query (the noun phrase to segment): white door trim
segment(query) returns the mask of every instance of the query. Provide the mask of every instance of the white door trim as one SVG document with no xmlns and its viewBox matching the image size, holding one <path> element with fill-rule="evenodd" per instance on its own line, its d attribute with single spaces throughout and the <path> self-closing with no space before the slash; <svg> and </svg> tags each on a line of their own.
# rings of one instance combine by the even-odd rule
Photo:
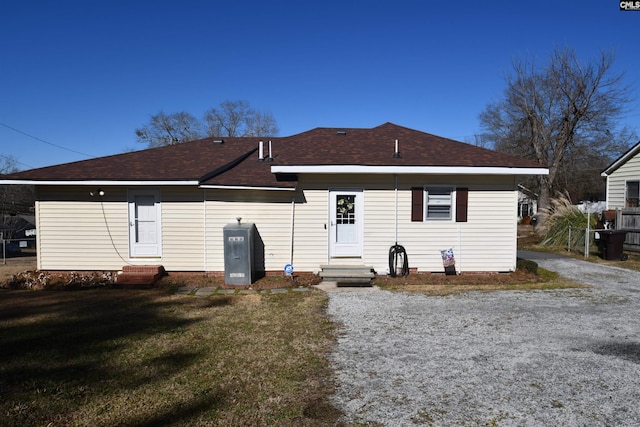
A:
<svg viewBox="0 0 640 427">
<path fill-rule="evenodd" d="M 128 191 L 129 231 L 129 253 L 130 257 L 135 258 L 141 257 L 154 258 L 162 256 L 162 248 L 160 191 L 148 189 L 137 189 Z"/>
<path fill-rule="evenodd" d="M 363 189 L 351 189 L 330 189 L 328 194 L 329 200 L 329 258 L 362 258 L 363 252 L 363 243 L 364 193 Z"/>
</svg>

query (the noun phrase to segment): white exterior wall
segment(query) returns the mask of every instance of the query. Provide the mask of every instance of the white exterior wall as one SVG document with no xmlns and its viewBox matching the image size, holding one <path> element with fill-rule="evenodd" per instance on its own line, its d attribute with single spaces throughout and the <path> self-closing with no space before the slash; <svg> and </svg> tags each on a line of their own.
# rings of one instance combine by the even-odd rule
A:
<svg viewBox="0 0 640 427">
<path fill-rule="evenodd" d="M 640 180 L 640 153 L 630 159 L 607 177 L 607 209 L 621 209 L 625 207 L 625 185 L 626 181 L 631 180 L 635 181 Z"/>
<path fill-rule="evenodd" d="M 440 250 L 453 248 L 458 271 L 515 271 L 516 259 L 517 220 L 515 213 L 517 209 L 517 192 L 514 177 L 436 177 L 398 176 L 398 209 L 397 242 L 405 247 L 410 267 L 422 272 L 443 272 Z M 328 189 L 363 189 L 364 207 L 364 243 L 363 258 L 352 261 L 372 266 L 379 274 L 388 272 L 388 250 L 396 241 L 394 177 L 379 175 L 361 176 L 337 176 L 317 175 L 300 177 L 300 185 L 304 190 L 306 203 L 296 206 L 296 223 L 294 265 L 298 271 L 316 271 L 319 265 L 327 262 L 339 264 L 350 263 L 344 259 L 329 259 L 328 250 L 329 235 L 325 225 L 329 221 L 328 202 Z M 411 222 L 411 188 L 427 185 L 443 185 L 469 188 L 468 221 L 463 224 L 453 221 Z M 339 182 L 350 182 L 346 186 Z"/>
<path fill-rule="evenodd" d="M 149 259 L 145 263 L 152 264 L 161 263 L 168 271 L 203 271 L 204 265 L 205 226 L 203 206 L 204 194 L 202 189 L 173 187 L 171 188 L 162 188 L 160 194 L 162 237 L 162 257 L 158 259 Z"/>
<path fill-rule="evenodd" d="M 93 197 L 89 194 L 95 188 L 77 187 L 38 187 L 36 208 L 38 268 L 46 270 L 118 270 L 125 264 L 118 254 L 118 251 L 126 261 L 128 257 L 128 214 L 126 200 L 126 189 L 105 188 L 105 195 L 102 199 L 103 213 L 100 199 L 97 195 Z"/>
<path fill-rule="evenodd" d="M 290 258 L 291 202 L 296 193 L 291 191 L 264 191 L 208 190 L 185 187 L 160 187 L 162 257 L 134 258 L 129 257 L 129 218 L 126 188 L 103 188 L 105 194 L 103 198 L 89 195 L 96 189 L 84 187 L 39 187 L 36 208 L 36 217 L 38 237 L 38 268 L 45 270 L 119 270 L 125 265 L 161 264 L 169 271 L 224 271 L 224 256 L 222 230 L 225 225 L 236 222 L 236 217 L 241 216 L 243 223 L 254 222 L 265 246 L 265 270 L 281 271 Z M 111 233 L 110 237 L 105 224 L 105 218 Z"/>
<path fill-rule="evenodd" d="M 291 234 L 291 199 L 296 196 L 294 191 L 284 191 L 224 190 L 214 190 L 208 189 L 206 193 L 206 249 L 206 271 L 217 272 L 224 272 L 224 255 L 223 226 L 237 223 L 236 218 L 241 217 L 242 223 L 254 223 L 264 245 L 265 271 L 283 271 L 284 266 L 289 263 Z"/>
<path fill-rule="evenodd" d="M 102 198 L 88 194 L 96 189 L 83 187 L 67 188 L 40 187 L 38 191 L 39 199 L 36 209 L 38 237 L 38 268 L 48 270 L 119 270 L 125 265 L 163 264 L 167 270 L 192 271 L 203 271 L 204 226 L 203 215 L 202 190 L 185 188 L 165 188 L 160 190 L 162 227 L 162 257 L 129 257 L 129 217 L 126 188 L 103 188 L 105 194 Z"/>
<path fill-rule="evenodd" d="M 90 196 L 88 187 L 39 187 L 36 214 L 38 233 L 38 268 L 46 270 L 119 270 L 125 264 L 162 264 L 169 271 L 195 271 L 224 272 L 223 227 L 241 217 L 243 223 L 254 223 L 264 244 L 265 270 L 281 272 L 285 264 L 292 262 L 297 272 L 317 272 L 321 265 L 332 262 L 345 263 L 349 259 L 329 260 L 329 189 L 362 189 L 364 202 L 363 257 L 349 261 L 372 266 L 380 274 L 388 271 L 388 250 L 396 241 L 394 176 L 381 175 L 302 175 L 298 191 L 272 191 L 199 189 L 191 187 L 159 187 L 162 222 L 162 257 L 130 259 L 127 188 L 104 188 L 104 198 Z M 446 176 L 398 176 L 398 203 L 397 242 L 406 248 L 410 267 L 423 272 L 443 272 L 440 250 L 454 248 L 457 271 L 508 271 L 516 269 L 516 226 L 517 192 L 513 177 Z M 468 222 L 459 224 L 454 221 L 411 222 L 411 188 L 425 185 L 444 185 L 469 188 Z M 291 257 L 291 223 L 293 198 L 295 202 L 293 259 Z M 111 233 L 110 237 L 105 224 L 105 217 Z"/>
</svg>

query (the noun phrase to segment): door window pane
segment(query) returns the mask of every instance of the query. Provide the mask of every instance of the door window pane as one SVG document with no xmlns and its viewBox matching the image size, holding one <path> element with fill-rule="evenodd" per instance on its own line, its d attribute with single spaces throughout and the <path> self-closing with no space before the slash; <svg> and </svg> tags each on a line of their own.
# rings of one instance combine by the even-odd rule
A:
<svg viewBox="0 0 640 427">
<path fill-rule="evenodd" d="M 355 195 L 336 195 L 336 224 L 355 224 Z"/>
<path fill-rule="evenodd" d="M 336 243 L 354 243 L 358 242 L 357 233 L 355 202 L 356 195 L 350 195 L 338 194 L 336 197 Z"/>
</svg>

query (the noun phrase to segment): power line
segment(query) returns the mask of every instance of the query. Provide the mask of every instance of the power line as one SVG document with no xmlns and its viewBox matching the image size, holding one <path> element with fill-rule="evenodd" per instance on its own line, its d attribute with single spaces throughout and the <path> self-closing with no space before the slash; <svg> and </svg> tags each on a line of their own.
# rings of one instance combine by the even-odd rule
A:
<svg viewBox="0 0 640 427">
<path fill-rule="evenodd" d="M 56 144 L 50 142 L 32 135 L 28 133 L 15 128 L 4 123 L 0 122 L 0 125 L 4 127 L 31 138 L 38 141 L 60 149 L 64 150 L 85 156 L 90 158 L 95 156 L 85 153 L 70 149 L 60 145 Z"/>
</svg>

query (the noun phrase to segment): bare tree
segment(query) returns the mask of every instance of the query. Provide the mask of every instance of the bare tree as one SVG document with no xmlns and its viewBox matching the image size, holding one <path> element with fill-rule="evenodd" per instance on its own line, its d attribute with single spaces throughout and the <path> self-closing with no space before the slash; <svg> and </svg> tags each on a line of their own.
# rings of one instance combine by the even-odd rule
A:
<svg viewBox="0 0 640 427">
<path fill-rule="evenodd" d="M 150 147 L 156 147 L 176 144 L 197 139 L 202 137 L 201 124 L 194 116 L 186 112 L 182 112 L 171 114 L 166 114 L 162 112 L 152 116 L 150 122 L 143 127 L 135 130 L 138 142 L 144 143 Z"/>
<path fill-rule="evenodd" d="M 275 136 L 279 133 L 275 118 L 271 113 L 257 110 L 251 107 L 247 101 L 224 101 L 216 108 L 212 108 L 205 113 L 204 122 L 200 121 L 190 114 L 185 112 L 171 114 L 159 113 L 153 116 L 148 124 L 141 128 L 135 130 L 138 142 L 144 143 L 150 147 L 155 147 L 176 144 L 209 136 L 213 137 L 262 136 Z"/>
<path fill-rule="evenodd" d="M 31 214 L 35 203 L 35 191 L 33 186 L 27 185 L 0 185 L 0 222 L 9 225 L 10 221 L 18 214 Z M 18 161 L 13 157 L 0 154 L 0 174 L 6 174 L 16 172 L 20 169 L 17 167 Z"/>
<path fill-rule="evenodd" d="M 258 111 L 251 107 L 247 101 L 230 101 L 228 100 L 221 103 L 219 108 L 212 108 L 205 113 L 205 120 L 208 136 L 226 136 L 230 137 L 247 136 L 277 136 L 278 130 L 275 119 L 271 113 Z"/>
<path fill-rule="evenodd" d="M 539 207 L 543 208 L 549 205 L 550 198 L 556 191 L 564 188 L 561 180 L 562 172 L 568 170 L 566 163 L 571 153 L 595 153 L 597 158 L 614 156 L 628 147 L 629 140 L 625 138 L 623 131 L 616 131 L 619 118 L 629 101 L 629 87 L 622 85 L 623 75 L 612 73 L 614 54 L 602 52 L 598 58 L 587 63 L 581 63 L 572 48 L 554 49 L 547 65 L 541 68 L 537 67 L 534 61 L 514 62 L 514 74 L 506 79 L 507 86 L 503 100 L 487 106 L 480 116 L 480 121 L 485 132 L 482 136 L 493 142 L 495 149 L 534 160 L 549 168 L 549 175 L 538 177 Z M 591 158 L 583 155 L 582 159 Z"/>
<path fill-rule="evenodd" d="M 12 173 L 18 171 L 17 160 L 13 156 L 9 156 L 0 154 L 0 174 L 5 174 Z"/>
</svg>

